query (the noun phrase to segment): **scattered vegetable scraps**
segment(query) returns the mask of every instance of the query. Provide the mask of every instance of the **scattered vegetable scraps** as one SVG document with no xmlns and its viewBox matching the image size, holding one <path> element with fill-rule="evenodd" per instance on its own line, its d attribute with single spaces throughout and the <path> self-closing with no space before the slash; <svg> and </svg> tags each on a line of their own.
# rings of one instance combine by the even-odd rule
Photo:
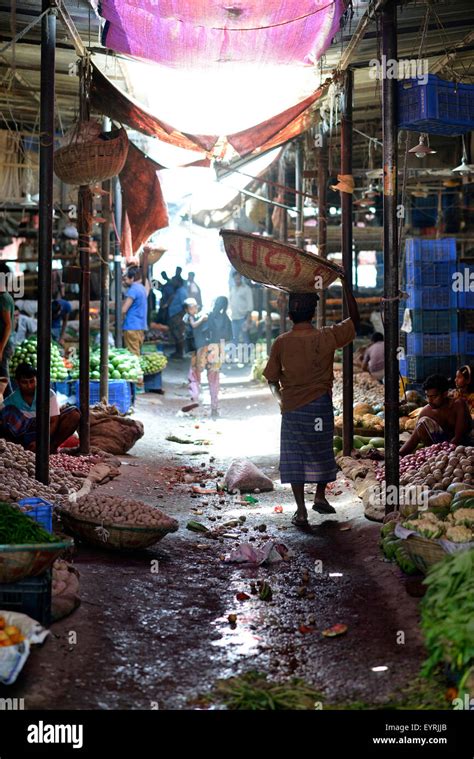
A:
<svg viewBox="0 0 474 759">
<path fill-rule="evenodd" d="M 323 631 L 322 634 L 325 637 L 336 637 L 345 634 L 349 627 L 345 624 L 337 624 Z"/>
</svg>

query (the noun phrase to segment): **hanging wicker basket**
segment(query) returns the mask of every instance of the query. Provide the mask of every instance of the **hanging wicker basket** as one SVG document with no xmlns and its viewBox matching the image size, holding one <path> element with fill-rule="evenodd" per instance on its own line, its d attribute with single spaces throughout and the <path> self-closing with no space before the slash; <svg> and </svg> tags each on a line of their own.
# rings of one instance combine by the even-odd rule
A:
<svg viewBox="0 0 474 759">
<path fill-rule="evenodd" d="M 220 230 L 225 250 L 231 264 L 240 274 L 257 283 L 286 292 L 313 293 L 326 288 L 345 273 L 340 267 L 316 255 L 296 247 L 277 242 L 267 237 L 230 230 Z"/>
<path fill-rule="evenodd" d="M 116 129 L 106 133 L 107 139 L 100 136 L 85 141 L 81 139 L 81 124 L 76 130 L 69 144 L 58 149 L 54 154 L 54 170 L 57 176 L 66 184 L 79 185 L 87 185 L 104 181 L 118 175 L 123 168 L 127 158 L 129 143 L 125 128 Z"/>
</svg>

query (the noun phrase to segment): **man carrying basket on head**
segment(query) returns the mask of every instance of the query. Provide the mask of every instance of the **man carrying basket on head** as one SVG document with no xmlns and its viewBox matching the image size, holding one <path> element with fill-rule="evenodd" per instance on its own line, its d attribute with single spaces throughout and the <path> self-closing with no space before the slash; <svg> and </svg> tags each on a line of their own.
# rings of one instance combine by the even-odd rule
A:
<svg viewBox="0 0 474 759">
<path fill-rule="evenodd" d="M 335 350 L 349 344 L 355 337 L 359 319 L 358 306 L 352 293 L 343 279 L 344 294 L 350 317 L 338 324 L 317 329 L 312 326 L 318 299 L 317 293 L 291 293 L 289 299 L 289 316 L 293 324 L 291 331 L 282 334 L 274 341 L 264 374 L 274 395 L 278 398 L 282 410 L 280 465 L 281 483 L 290 483 L 298 508 L 291 521 L 295 526 L 305 528 L 309 526 L 304 497 L 304 483 L 318 483 L 312 509 L 324 514 L 335 513 L 335 509 L 326 501 L 325 492 L 327 483 L 336 480 L 337 469 L 333 449 L 334 417 L 332 402 L 333 366 Z"/>
</svg>

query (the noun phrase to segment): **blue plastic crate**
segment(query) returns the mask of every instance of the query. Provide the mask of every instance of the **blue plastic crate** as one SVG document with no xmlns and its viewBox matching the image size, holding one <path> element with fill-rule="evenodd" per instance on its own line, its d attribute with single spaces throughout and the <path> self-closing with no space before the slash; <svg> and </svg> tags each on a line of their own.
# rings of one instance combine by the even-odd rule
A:
<svg viewBox="0 0 474 759">
<path fill-rule="evenodd" d="M 14 583 L 0 583 L 0 609 L 22 613 L 27 615 L 36 620 L 45 626 L 49 626 L 51 622 L 51 571 L 49 570 L 44 573 L 35 577 L 29 577 Z"/>
<path fill-rule="evenodd" d="M 162 375 L 161 371 L 156 373 L 147 375 L 144 375 L 144 386 L 145 392 L 149 392 L 158 390 L 162 389 Z"/>
<path fill-rule="evenodd" d="M 458 333 L 454 332 L 445 334 L 435 334 L 417 333 L 413 332 L 407 334 L 407 354 L 412 355 L 439 356 L 446 355 L 456 355 L 462 351 L 459 345 Z"/>
<path fill-rule="evenodd" d="M 408 355 L 406 358 L 406 373 L 401 376 L 406 376 L 411 380 L 416 380 L 423 381 L 429 376 L 433 374 L 440 374 L 449 377 L 454 377 L 457 368 L 458 360 L 456 356 L 414 356 Z"/>
<path fill-rule="evenodd" d="M 406 261 L 411 263 L 417 261 L 425 263 L 430 262 L 445 262 L 449 261 L 456 262 L 456 239 L 452 237 L 435 239 L 415 238 L 409 238 L 406 240 L 405 251 Z"/>
<path fill-rule="evenodd" d="M 398 82 L 398 127 L 405 130 L 445 135 L 459 135 L 474 129 L 474 85 L 464 84 L 459 84 L 441 79 L 434 75 L 428 75 L 428 80 L 425 85 L 421 79 L 406 79 Z"/>
<path fill-rule="evenodd" d="M 455 309 L 457 306 L 457 293 L 453 291 L 452 287 L 441 287 L 433 286 L 429 287 L 411 286 L 407 286 L 406 290 L 408 294 L 408 298 L 405 302 L 405 307 L 412 309 L 442 309 L 440 310 Z"/>
<path fill-rule="evenodd" d="M 474 292 L 457 292 L 458 308 L 460 309 L 474 309 Z"/>
<path fill-rule="evenodd" d="M 109 380 L 108 387 L 108 404 L 116 406 L 121 413 L 127 413 L 132 405 L 131 387 L 131 383 L 125 380 Z M 94 405 L 100 402 L 100 381 L 90 380 L 90 406 Z M 75 382 L 76 399 L 79 399 L 79 381 Z"/>
<path fill-rule="evenodd" d="M 453 309 L 437 311 L 438 310 L 431 310 L 411 309 L 410 313 L 413 332 L 418 333 L 438 334 L 456 332 L 458 328 L 458 318 L 457 311 Z M 401 306 L 399 310 L 399 324 L 402 325 L 404 316 L 405 306 Z"/>
<path fill-rule="evenodd" d="M 441 262 L 423 262 L 406 259 L 405 281 L 408 286 L 420 286 L 425 287 L 429 286 L 446 287 L 452 288 L 453 283 L 453 276 L 456 271 L 456 263 L 451 261 Z"/>
<path fill-rule="evenodd" d="M 72 395 L 74 387 L 74 384 L 72 380 L 66 381 L 57 381 L 51 382 L 51 387 L 55 393 L 60 393 L 68 397 Z"/>
<path fill-rule="evenodd" d="M 466 354 L 474 357 L 474 333 L 468 332 L 461 332 L 459 338 L 460 350 L 458 351 L 462 354 Z"/>
<path fill-rule="evenodd" d="M 29 498 L 25 498 L 18 501 L 19 505 L 24 507 L 28 507 L 28 509 L 22 512 L 36 521 L 46 530 L 52 534 L 52 517 L 53 505 L 48 501 L 39 497 L 31 497 Z"/>
</svg>

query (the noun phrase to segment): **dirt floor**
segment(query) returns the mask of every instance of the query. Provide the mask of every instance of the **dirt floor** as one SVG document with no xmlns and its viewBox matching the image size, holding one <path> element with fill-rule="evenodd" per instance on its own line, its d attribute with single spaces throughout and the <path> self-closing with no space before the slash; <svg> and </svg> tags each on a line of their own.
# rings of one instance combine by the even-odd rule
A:
<svg viewBox="0 0 474 759">
<path fill-rule="evenodd" d="M 322 693 L 324 703 L 343 704 L 360 701 L 377 707 L 408 686 L 419 672 L 423 649 L 417 627 L 419 600 L 408 594 L 400 570 L 384 560 L 378 547 L 379 525 L 367 521 L 348 481 L 339 479 L 328 496 L 338 509 L 335 516 L 325 517 L 311 511 L 312 533 L 300 532 L 289 524 L 294 508 L 289 488 L 278 482 L 279 412 L 266 387 L 251 381 L 247 370 L 226 368 L 219 421 L 210 421 L 207 388 L 200 409 L 184 416 L 178 411 L 188 398 L 184 368 L 173 362 L 165 372 L 164 395 L 138 395 L 135 415 L 145 423 L 145 436 L 123 460 L 121 475 L 102 491 L 137 497 L 179 519 L 181 529 L 151 549 L 131 554 L 107 552 L 79 546 L 73 561 L 81 574 L 82 605 L 74 614 L 53 625 L 46 643 L 33 651 L 16 685 L 0 689 L 0 696 L 25 698 L 25 709 L 190 709 L 196 696 L 209 691 L 217 679 L 257 669 L 277 681 L 300 676 Z M 248 456 L 274 480 L 275 491 L 257 495 L 258 504 L 234 504 L 234 498 L 191 497 L 189 484 L 168 484 L 176 467 L 206 465 L 223 472 L 234 457 Z M 270 538 L 285 543 L 292 553 L 290 560 L 269 566 L 246 568 L 224 562 L 224 556 L 241 541 L 263 544 Z M 212 540 L 185 528 L 191 518 L 212 527 L 244 515 L 243 525 L 229 529 L 231 537 Z M 274 596 L 268 602 L 251 593 L 251 583 L 266 579 Z M 338 622 L 349 626 L 346 635 L 327 639 L 320 633 Z M 167 434 L 204 441 L 209 444 L 183 444 L 166 441 Z M 237 601 L 236 593 L 247 592 L 250 600 Z M 237 614 L 237 625 L 229 625 L 228 614 Z M 282 504 L 284 513 L 274 512 Z M 373 667 L 387 668 L 375 673 Z"/>
</svg>

